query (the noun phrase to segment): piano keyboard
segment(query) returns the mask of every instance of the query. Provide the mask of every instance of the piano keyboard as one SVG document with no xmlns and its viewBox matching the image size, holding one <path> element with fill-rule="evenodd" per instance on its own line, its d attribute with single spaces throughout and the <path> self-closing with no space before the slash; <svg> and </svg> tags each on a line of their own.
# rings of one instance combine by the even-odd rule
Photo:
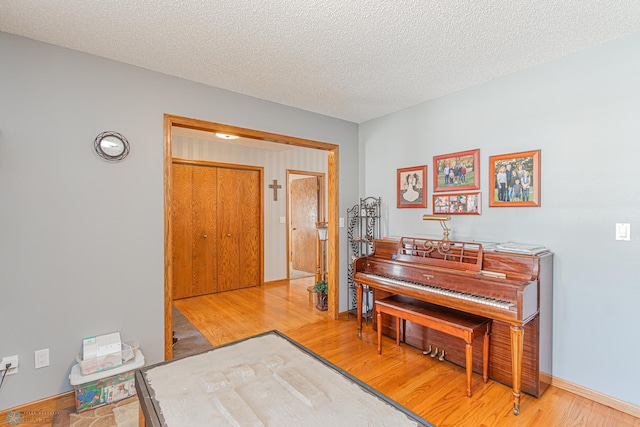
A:
<svg viewBox="0 0 640 427">
<path fill-rule="evenodd" d="M 507 310 L 513 307 L 517 305 L 511 302 L 484 297 L 463 292 L 454 291 L 421 283 L 401 280 L 396 278 L 373 274 L 361 273 L 365 277 L 374 280 L 379 281 L 381 280 L 395 285 L 407 287 L 423 291 L 468 301 Z"/>
</svg>

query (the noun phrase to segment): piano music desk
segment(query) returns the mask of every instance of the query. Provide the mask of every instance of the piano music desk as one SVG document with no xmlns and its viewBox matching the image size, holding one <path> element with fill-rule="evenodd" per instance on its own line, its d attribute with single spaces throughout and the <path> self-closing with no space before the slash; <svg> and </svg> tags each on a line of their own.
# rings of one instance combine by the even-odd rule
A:
<svg viewBox="0 0 640 427">
<path fill-rule="evenodd" d="M 483 382 L 488 383 L 489 349 L 489 337 L 492 320 L 478 316 L 398 295 L 396 295 L 376 301 L 377 324 L 378 354 L 381 354 L 382 346 L 382 313 L 396 317 L 396 344 L 400 345 L 400 333 L 405 331 L 407 320 L 428 328 L 433 329 L 464 340 L 466 344 L 466 359 L 465 364 L 467 379 L 467 396 L 471 398 L 473 352 L 472 343 L 476 336 L 484 334 L 483 349 Z M 399 327 L 402 319 L 402 328 Z"/>
</svg>

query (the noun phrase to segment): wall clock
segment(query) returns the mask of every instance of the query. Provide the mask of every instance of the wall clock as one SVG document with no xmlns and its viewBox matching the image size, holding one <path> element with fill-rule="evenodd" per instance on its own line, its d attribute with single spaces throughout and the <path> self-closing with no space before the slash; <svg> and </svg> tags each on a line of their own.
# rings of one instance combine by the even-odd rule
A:
<svg viewBox="0 0 640 427">
<path fill-rule="evenodd" d="M 94 148 L 97 154 L 102 158 L 109 161 L 118 161 L 124 159 L 129 154 L 130 148 L 129 142 L 127 140 L 124 136 L 117 132 L 107 131 L 99 134 L 94 141 Z"/>
</svg>

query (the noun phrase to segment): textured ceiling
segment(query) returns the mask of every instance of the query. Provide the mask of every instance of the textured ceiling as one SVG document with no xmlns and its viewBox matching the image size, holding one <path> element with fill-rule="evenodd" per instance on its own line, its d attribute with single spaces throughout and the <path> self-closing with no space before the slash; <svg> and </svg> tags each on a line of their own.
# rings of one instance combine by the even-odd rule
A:
<svg viewBox="0 0 640 427">
<path fill-rule="evenodd" d="M 630 34 L 640 31 L 640 0 L 262 0 L 0 0 L 0 30 L 104 57 L 236 92 L 358 123 L 472 86 Z"/>
</svg>

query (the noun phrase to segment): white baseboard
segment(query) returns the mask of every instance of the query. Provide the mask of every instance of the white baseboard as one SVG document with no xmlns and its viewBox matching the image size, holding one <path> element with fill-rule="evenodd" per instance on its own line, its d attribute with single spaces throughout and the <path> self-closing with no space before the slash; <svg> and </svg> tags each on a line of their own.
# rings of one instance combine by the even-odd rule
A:
<svg viewBox="0 0 640 427">
<path fill-rule="evenodd" d="M 552 377 L 551 385 L 558 388 L 565 390 L 593 401 L 610 407 L 633 416 L 640 418 L 640 407 L 604 394 L 570 382 L 557 377 Z"/>
</svg>

